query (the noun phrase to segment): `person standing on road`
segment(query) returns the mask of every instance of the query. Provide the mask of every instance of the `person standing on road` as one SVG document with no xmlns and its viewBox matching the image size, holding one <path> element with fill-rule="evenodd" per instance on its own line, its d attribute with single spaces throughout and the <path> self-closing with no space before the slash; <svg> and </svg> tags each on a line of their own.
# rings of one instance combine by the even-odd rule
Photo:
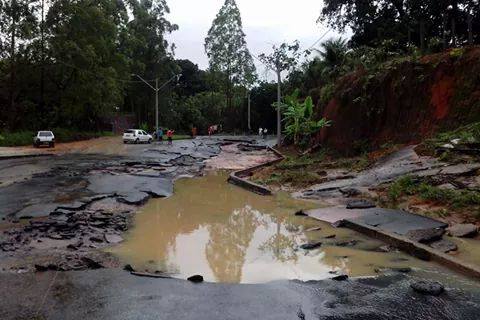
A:
<svg viewBox="0 0 480 320">
<path fill-rule="evenodd" d="M 266 139 L 268 134 L 268 130 L 266 127 L 263 131 L 263 139 Z"/>
<path fill-rule="evenodd" d="M 173 138 L 174 130 L 169 129 L 167 132 L 167 134 L 168 144 L 171 145 L 173 144 Z"/>
<path fill-rule="evenodd" d="M 259 138 L 260 137 L 262 137 L 263 133 L 263 129 L 260 127 L 258 131 Z"/>
<path fill-rule="evenodd" d="M 163 143 L 163 137 L 164 133 L 162 128 L 159 128 L 157 134 L 158 141 L 161 143 Z"/>
</svg>

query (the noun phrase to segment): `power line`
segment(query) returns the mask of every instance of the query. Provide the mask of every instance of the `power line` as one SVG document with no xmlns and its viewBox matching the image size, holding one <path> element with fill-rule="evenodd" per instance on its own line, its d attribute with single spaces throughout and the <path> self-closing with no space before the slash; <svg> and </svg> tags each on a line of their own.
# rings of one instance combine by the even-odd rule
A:
<svg viewBox="0 0 480 320">
<path fill-rule="evenodd" d="M 126 83 L 143 83 L 143 81 L 137 80 L 130 80 L 112 77 L 110 76 L 99 75 L 98 73 L 82 68 L 76 66 L 65 62 L 60 60 L 56 60 L 57 62 L 71 68 L 88 73 L 89 73 L 97 77 L 102 78 L 105 80 L 111 80 Z M 144 80 L 148 82 L 152 82 L 156 80 L 157 79 L 153 79 L 149 80 Z"/>
<path fill-rule="evenodd" d="M 308 49 L 304 50 L 304 52 L 309 50 L 316 46 L 331 30 L 330 29 L 326 29 L 328 30 L 316 41 L 311 45 Z"/>
</svg>

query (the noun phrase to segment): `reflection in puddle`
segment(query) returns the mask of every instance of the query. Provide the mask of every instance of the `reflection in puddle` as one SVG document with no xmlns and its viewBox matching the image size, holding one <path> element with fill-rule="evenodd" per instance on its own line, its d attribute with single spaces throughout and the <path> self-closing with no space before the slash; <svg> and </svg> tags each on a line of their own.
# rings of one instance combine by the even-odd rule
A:
<svg viewBox="0 0 480 320">
<path fill-rule="evenodd" d="M 167 199 L 152 199 L 136 216 L 134 228 L 130 232 L 125 242 L 110 250 L 124 261 L 133 265 L 138 270 L 160 271 L 171 273 L 183 278 L 196 274 L 202 274 L 206 281 L 236 283 L 255 283 L 283 279 L 317 280 L 331 277 L 330 271 L 342 271 L 354 276 L 375 274 L 374 268 L 410 265 L 421 262 L 397 253 L 378 253 L 370 251 L 382 244 L 344 229 L 333 229 L 328 225 L 309 218 L 293 216 L 295 210 L 312 208 L 312 203 L 292 199 L 285 195 L 279 195 L 275 197 L 262 197 L 226 183 L 226 175 L 222 173 L 211 173 L 205 177 L 193 179 L 183 179 L 176 182 L 174 195 Z M 307 251 L 297 248 L 303 243 L 318 240 L 323 241 L 324 245 L 319 250 Z M 354 248 L 348 248 L 333 246 L 334 241 L 357 239 L 360 243 Z M 319 226 L 323 227 L 321 231 L 304 231 Z M 335 239 L 323 239 L 332 234 L 336 235 Z"/>
</svg>

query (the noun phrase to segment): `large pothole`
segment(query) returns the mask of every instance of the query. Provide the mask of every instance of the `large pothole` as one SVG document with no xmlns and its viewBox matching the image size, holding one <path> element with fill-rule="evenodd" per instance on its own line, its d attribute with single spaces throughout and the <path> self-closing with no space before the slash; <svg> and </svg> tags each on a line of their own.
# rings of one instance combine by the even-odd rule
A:
<svg viewBox="0 0 480 320">
<path fill-rule="evenodd" d="M 226 173 L 209 173 L 206 177 L 177 180 L 173 196 L 166 199 L 153 199 L 136 215 L 135 223 L 122 244 L 109 250 L 126 263 L 133 265 L 136 270 L 167 273 L 179 278 L 186 278 L 195 274 L 201 274 L 207 282 L 258 283 L 284 279 L 319 280 L 332 277 L 336 274 L 347 274 L 351 276 L 370 276 L 387 269 L 396 270 L 409 268 L 430 269 L 434 266 L 395 251 L 391 251 L 382 243 L 345 229 L 334 229 L 328 224 L 310 218 L 294 215 L 297 210 L 319 206 L 311 202 L 295 200 L 284 194 L 265 198 L 226 183 Z M 304 244 L 315 244 L 309 250 Z"/>
</svg>

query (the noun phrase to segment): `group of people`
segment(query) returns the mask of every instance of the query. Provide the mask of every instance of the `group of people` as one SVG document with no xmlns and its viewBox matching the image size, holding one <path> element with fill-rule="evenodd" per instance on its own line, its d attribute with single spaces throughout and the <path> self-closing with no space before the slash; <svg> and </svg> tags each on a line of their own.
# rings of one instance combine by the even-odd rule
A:
<svg viewBox="0 0 480 320">
<path fill-rule="evenodd" d="M 164 139 L 164 136 L 166 133 L 168 144 L 171 145 L 173 144 L 173 136 L 175 131 L 170 129 L 169 129 L 165 132 L 163 128 L 159 128 L 156 134 L 157 138 L 158 141 L 162 143 L 163 143 Z"/>
<path fill-rule="evenodd" d="M 261 129 L 263 128 L 259 128 L 258 133 L 260 138 L 261 136 L 264 139 L 266 139 L 268 134 L 268 130 L 267 128 Z"/>
</svg>

